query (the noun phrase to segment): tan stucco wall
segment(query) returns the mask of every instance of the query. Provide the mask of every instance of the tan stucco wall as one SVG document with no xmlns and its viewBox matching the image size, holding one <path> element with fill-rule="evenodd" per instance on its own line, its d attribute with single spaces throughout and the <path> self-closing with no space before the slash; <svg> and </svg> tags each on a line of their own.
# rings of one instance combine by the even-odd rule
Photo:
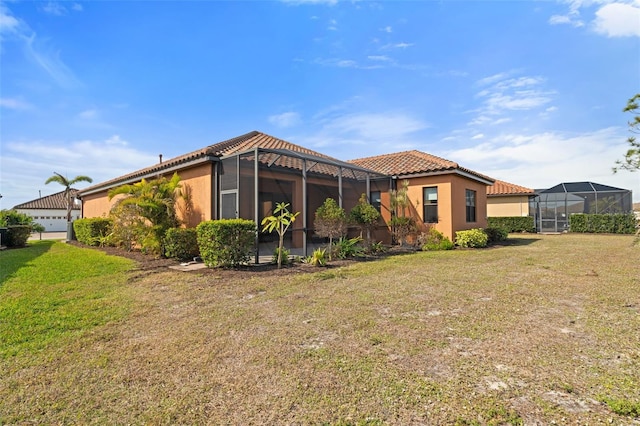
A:
<svg viewBox="0 0 640 426">
<path fill-rule="evenodd" d="M 438 223 L 433 225 L 435 228 L 453 241 L 457 231 L 475 228 L 483 228 L 487 226 L 487 208 L 486 185 L 481 183 L 458 175 L 451 174 L 409 179 L 409 186 L 408 191 L 412 214 L 420 224 L 423 224 L 423 188 L 434 186 L 438 187 Z M 476 222 L 466 222 L 466 201 L 465 194 L 467 189 L 476 191 Z M 401 181 L 398 181 L 398 186 L 401 187 Z"/>
<path fill-rule="evenodd" d="M 489 217 L 529 216 L 529 196 L 492 196 L 487 198 L 487 213 Z"/>
</svg>

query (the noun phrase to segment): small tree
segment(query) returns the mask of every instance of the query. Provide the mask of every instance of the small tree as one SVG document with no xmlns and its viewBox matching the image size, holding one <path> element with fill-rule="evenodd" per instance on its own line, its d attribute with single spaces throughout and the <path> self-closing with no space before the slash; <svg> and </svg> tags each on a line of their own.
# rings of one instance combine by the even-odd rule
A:
<svg viewBox="0 0 640 426">
<path fill-rule="evenodd" d="M 347 221 L 345 211 L 343 208 L 339 207 L 336 201 L 332 198 L 327 198 L 323 204 L 316 210 L 315 215 L 314 226 L 316 234 L 322 237 L 329 237 L 329 260 L 332 260 L 332 247 L 334 238 L 338 238 L 345 235 L 347 230 Z"/>
<path fill-rule="evenodd" d="M 402 245 L 404 240 L 411 232 L 415 228 L 415 224 L 413 220 L 410 216 L 406 216 L 406 211 L 411 205 L 408 194 L 409 180 L 403 180 L 401 189 L 392 190 L 390 194 L 390 205 L 392 213 L 392 217 L 389 223 L 393 235 L 400 245 Z"/>
<path fill-rule="evenodd" d="M 620 160 L 616 161 L 616 165 L 613 169 L 614 173 L 620 170 L 627 170 L 633 172 L 640 170 L 640 141 L 638 141 L 634 135 L 627 138 L 630 147 L 624 157 L 624 160 Z M 635 115 L 632 120 L 628 122 L 630 132 L 636 134 L 640 133 L 640 92 L 628 100 L 627 106 L 623 110 L 623 112 L 629 112 Z"/>
<path fill-rule="evenodd" d="M 278 269 L 280 269 L 282 265 L 282 257 L 285 233 L 300 213 L 300 212 L 293 213 L 288 210 L 289 204 L 283 202 L 277 204 L 272 216 L 265 217 L 261 223 L 263 226 L 263 232 L 271 232 L 276 231 L 279 236 L 279 242 L 277 260 Z"/>
<path fill-rule="evenodd" d="M 118 224 L 117 215 L 122 214 L 126 215 L 128 223 L 137 223 L 143 227 L 138 232 L 137 238 L 143 249 L 152 251 L 157 254 L 161 253 L 162 240 L 167 229 L 179 226 L 175 205 L 180 186 L 180 176 L 175 172 L 171 179 L 163 177 L 148 181 L 144 179 L 137 183 L 125 185 L 115 188 L 108 193 L 109 200 L 118 195 L 126 195 L 123 199 L 119 200 L 112 210 L 114 216 L 114 224 Z M 141 221 L 131 219 L 136 216 L 142 219 Z"/>
<path fill-rule="evenodd" d="M 365 194 L 363 193 L 360 198 L 357 205 L 353 207 L 350 213 L 350 220 L 360 228 L 360 236 L 363 237 L 363 234 L 366 233 L 367 244 L 370 244 L 371 232 L 380 218 L 380 214 L 374 206 L 370 204 Z"/>
<path fill-rule="evenodd" d="M 66 201 L 67 216 L 67 240 L 70 240 L 72 236 L 71 214 L 74 204 L 72 191 L 71 190 L 73 185 L 79 182 L 86 182 L 91 183 L 94 181 L 89 176 L 81 175 L 77 176 L 73 179 L 69 179 L 62 175 L 54 171 L 54 175 L 48 178 L 45 182 L 46 185 L 52 182 L 56 182 L 65 187 L 64 192 L 64 197 Z"/>
</svg>

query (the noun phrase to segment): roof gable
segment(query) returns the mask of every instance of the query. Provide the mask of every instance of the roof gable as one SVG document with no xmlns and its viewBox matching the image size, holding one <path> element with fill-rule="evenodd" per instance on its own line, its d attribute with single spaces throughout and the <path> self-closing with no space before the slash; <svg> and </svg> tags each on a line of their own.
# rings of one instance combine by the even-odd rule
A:
<svg viewBox="0 0 640 426">
<path fill-rule="evenodd" d="M 423 152 L 416 150 L 407 151 L 351 160 L 350 163 L 387 175 L 400 177 L 400 178 L 426 174 L 436 174 L 445 172 L 456 173 L 460 173 L 477 180 L 487 183 L 492 183 L 494 179 L 462 167 L 457 163 Z"/>
<path fill-rule="evenodd" d="M 33 200 L 14 206 L 14 209 L 48 209 L 67 210 L 67 201 L 65 197 L 65 190 L 60 192 L 43 197 Z M 78 192 L 78 189 L 70 188 L 71 197 L 75 197 Z M 73 210 L 78 210 L 81 208 L 74 203 Z"/>
</svg>

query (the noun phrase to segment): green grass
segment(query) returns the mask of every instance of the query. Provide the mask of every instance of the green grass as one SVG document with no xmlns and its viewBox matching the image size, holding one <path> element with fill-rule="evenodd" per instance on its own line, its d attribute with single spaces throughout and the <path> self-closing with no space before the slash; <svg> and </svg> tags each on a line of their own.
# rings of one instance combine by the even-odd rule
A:
<svg viewBox="0 0 640 426">
<path fill-rule="evenodd" d="M 25 248 L 0 252 L 2 271 L 0 286 L 0 360 L 19 356 L 22 361 L 29 362 L 32 356 L 37 356 L 49 346 L 63 345 L 71 338 L 79 336 L 97 326 L 122 318 L 128 308 L 127 301 L 119 291 L 126 279 L 124 272 L 131 268 L 132 263 L 126 259 L 106 256 L 98 251 L 82 249 L 58 242 L 43 241 L 31 243 Z"/>
<path fill-rule="evenodd" d="M 632 247 L 633 237 L 597 235 L 512 236 L 505 246 L 490 249 L 419 253 L 325 269 L 310 269 L 313 273 L 236 272 L 221 270 L 184 273 L 164 269 L 126 275 L 127 264 L 106 267 L 113 259 L 93 250 L 80 250 L 57 243 L 21 262 L 0 289 L 0 306 L 5 309 L 5 295 L 22 300 L 24 310 L 48 288 L 45 307 L 14 321 L 13 330 L 43 329 L 0 359 L 0 424 L 310 424 L 351 425 L 458 424 L 463 425 L 578 424 L 634 424 L 640 399 L 640 273 L 640 247 Z M 86 278 L 73 278 L 72 267 L 59 270 L 66 282 L 43 278 L 35 265 L 71 262 L 87 255 L 98 271 Z M 39 317 L 50 311 L 57 318 L 68 319 L 59 309 L 72 299 L 76 314 L 52 340 Z M 77 316 L 93 315 L 96 310 L 108 316 L 77 323 Z M 100 309 L 87 309 L 86 303 L 98 297 Z M 55 257 L 57 251 L 74 249 L 67 254 Z M 8 253 L 0 253 L 3 264 Z"/>
</svg>

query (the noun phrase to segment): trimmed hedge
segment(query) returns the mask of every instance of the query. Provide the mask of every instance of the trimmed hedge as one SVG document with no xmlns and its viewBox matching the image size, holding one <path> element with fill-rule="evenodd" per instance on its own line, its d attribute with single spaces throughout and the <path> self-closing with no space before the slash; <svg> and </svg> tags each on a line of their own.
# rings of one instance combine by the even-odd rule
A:
<svg viewBox="0 0 640 426">
<path fill-rule="evenodd" d="M 7 241 L 1 242 L 8 247 L 22 247 L 26 246 L 26 244 L 31 234 L 32 230 L 32 225 L 8 225 L 6 228 L 8 229 L 7 234 Z"/>
<path fill-rule="evenodd" d="M 488 227 L 495 228 L 500 228 L 504 229 L 508 232 L 535 232 L 535 227 L 534 218 L 530 216 L 511 216 L 507 217 L 488 217 Z"/>
<path fill-rule="evenodd" d="M 197 233 L 197 242 L 200 249 L 200 254 L 205 264 L 209 267 L 234 267 L 248 263 L 254 247 L 256 232 L 256 223 L 250 220 L 240 219 L 223 219 L 202 222 L 196 227 Z"/>
<path fill-rule="evenodd" d="M 632 234 L 636 233 L 637 221 L 633 213 L 627 214 L 572 214 L 569 219 L 569 226 L 570 232 L 581 233 L 602 233 L 625 234 Z"/>
<path fill-rule="evenodd" d="M 111 219 L 105 218 L 82 218 L 73 222 L 73 227 L 77 240 L 82 243 L 91 246 L 97 246 L 104 245 L 105 240 L 112 231 L 113 223 Z"/>
<path fill-rule="evenodd" d="M 169 228 L 165 234 L 163 242 L 164 248 L 164 255 L 168 258 L 174 258 L 180 260 L 192 260 L 199 255 L 199 251 L 197 239 L 197 232 L 195 228 Z"/>
<path fill-rule="evenodd" d="M 456 232 L 455 242 L 459 247 L 468 248 L 482 248 L 487 246 L 488 242 L 488 235 L 481 229 L 477 228 L 475 229 L 465 230 Z"/>
</svg>

